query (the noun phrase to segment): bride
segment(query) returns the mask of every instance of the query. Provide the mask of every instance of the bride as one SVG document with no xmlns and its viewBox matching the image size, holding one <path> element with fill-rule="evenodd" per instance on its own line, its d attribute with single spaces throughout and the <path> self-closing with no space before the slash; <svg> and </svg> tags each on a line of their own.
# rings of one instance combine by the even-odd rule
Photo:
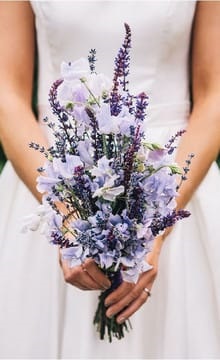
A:
<svg viewBox="0 0 220 360">
<path fill-rule="evenodd" d="M 212 358 L 220 358 L 220 292 L 219 288 L 220 270 L 220 226 L 219 171 L 215 162 L 220 146 L 219 106 L 220 88 L 220 71 L 219 67 L 220 49 L 220 6 L 218 2 L 168 1 L 20 1 L 0 2 L 0 139 L 9 160 L 6 165 L 0 179 L 0 332 L 0 358 Z M 65 262 L 59 260 L 57 249 L 48 244 L 42 235 L 36 232 L 24 235 L 20 233 L 22 217 L 33 212 L 41 198 L 36 189 L 36 170 L 44 160 L 39 153 L 29 150 L 27 145 L 32 141 L 47 146 L 49 139 L 41 119 L 49 115 L 48 92 L 51 85 L 59 76 L 60 61 L 73 61 L 88 54 L 89 49 L 95 46 L 100 62 L 96 63 L 99 71 L 111 76 L 113 68 L 113 61 L 122 39 L 124 21 L 129 24 L 132 30 L 133 41 L 130 82 L 135 92 L 146 91 L 150 97 L 146 134 L 150 140 L 165 143 L 178 129 L 187 128 L 187 132 L 182 138 L 175 158 L 182 167 L 189 153 L 195 153 L 188 179 L 182 187 L 177 206 L 191 210 L 191 217 L 155 239 L 153 250 L 147 258 L 154 268 L 142 274 L 137 284 L 132 285 L 125 282 L 106 299 L 107 315 L 118 314 L 117 319 L 119 323 L 132 316 L 133 329 L 120 341 L 116 340 L 111 344 L 100 340 L 92 325 L 92 320 L 99 291 L 82 291 L 81 288 L 99 290 L 109 286 L 109 281 L 97 268 L 92 261 L 85 262 L 86 272 L 80 267 L 69 269 Z M 31 108 L 33 83 L 34 61 L 38 53 L 38 122 Z M 152 291 L 152 297 L 143 291 L 144 287 Z"/>
</svg>

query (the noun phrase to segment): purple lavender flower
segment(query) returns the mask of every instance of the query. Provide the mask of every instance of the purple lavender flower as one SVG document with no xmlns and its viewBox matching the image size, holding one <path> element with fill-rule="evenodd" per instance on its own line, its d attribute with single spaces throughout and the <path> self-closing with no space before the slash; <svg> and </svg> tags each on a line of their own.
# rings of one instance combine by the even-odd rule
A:
<svg viewBox="0 0 220 360">
<path fill-rule="evenodd" d="M 113 82 L 113 88 L 111 94 L 110 102 L 111 106 L 111 114 L 117 116 L 121 110 L 122 102 L 122 97 L 120 93 L 120 86 L 122 86 L 122 90 L 125 92 L 127 91 L 128 83 L 127 77 L 129 73 L 129 59 L 130 61 L 129 51 L 131 47 L 131 32 L 130 28 L 128 24 L 125 24 L 126 35 L 123 43 L 122 46 L 119 50 L 118 54 L 115 59 L 115 66 Z"/>
</svg>

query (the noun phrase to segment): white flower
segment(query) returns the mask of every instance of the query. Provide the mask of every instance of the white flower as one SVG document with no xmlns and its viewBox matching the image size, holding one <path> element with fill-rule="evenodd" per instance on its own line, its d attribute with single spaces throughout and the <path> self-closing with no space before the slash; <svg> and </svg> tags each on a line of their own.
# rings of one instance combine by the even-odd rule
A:
<svg viewBox="0 0 220 360">
<path fill-rule="evenodd" d="M 90 73 L 89 65 L 87 59 L 83 58 L 81 58 L 73 62 L 62 62 L 61 65 L 61 75 L 64 79 L 69 81 L 82 78 L 88 76 Z"/>
<path fill-rule="evenodd" d="M 116 174 L 112 176 L 107 180 L 106 180 L 103 186 L 99 188 L 94 192 L 93 197 L 102 197 L 106 200 L 110 201 L 114 201 L 116 197 L 120 194 L 124 192 L 124 186 L 120 185 L 121 186 L 114 187 L 114 182 L 118 177 Z"/>
<path fill-rule="evenodd" d="M 91 175 L 97 177 L 108 176 L 112 176 L 113 174 L 113 170 L 109 165 L 109 163 L 113 160 L 111 159 L 107 159 L 107 157 L 106 156 L 102 156 L 97 162 L 97 166 L 94 166 L 90 171 Z"/>
<path fill-rule="evenodd" d="M 136 154 L 137 161 L 138 160 L 142 162 L 146 161 L 148 157 L 149 151 L 150 150 L 146 149 L 146 147 L 142 144 L 139 149 L 137 153 Z"/>
<path fill-rule="evenodd" d="M 101 73 L 97 74 L 91 74 L 89 78 L 88 79 L 88 86 L 93 94 L 96 96 L 100 96 L 101 97 L 103 93 L 109 93 L 110 89 L 111 89 L 112 83 L 110 79 L 103 74 Z"/>
<path fill-rule="evenodd" d="M 99 196 L 98 197 L 102 196 L 105 200 L 112 201 L 114 201 L 116 197 L 120 194 L 124 192 L 124 186 L 119 186 L 117 187 L 110 188 L 108 187 L 103 187 L 99 189 L 98 189 L 94 192 L 93 197 Z"/>
<path fill-rule="evenodd" d="M 77 147 L 78 153 L 79 151 L 80 158 L 85 164 L 85 165 L 89 166 L 93 165 L 93 158 L 92 158 L 94 150 L 93 149 L 91 141 L 92 140 L 86 139 L 83 141 L 79 141 Z"/>
<path fill-rule="evenodd" d="M 25 233 L 29 231 L 35 231 L 39 229 L 43 229 L 49 218 L 51 214 L 51 208 L 46 204 L 42 204 L 38 206 L 35 212 L 35 213 L 28 215 L 27 216 L 23 218 L 21 230 L 21 232 Z"/>
<path fill-rule="evenodd" d="M 41 221 L 41 217 L 39 215 L 35 214 L 31 214 L 24 217 L 22 226 L 21 230 L 24 234 L 25 233 L 29 230 L 31 231 L 35 231 L 39 228 Z"/>
</svg>

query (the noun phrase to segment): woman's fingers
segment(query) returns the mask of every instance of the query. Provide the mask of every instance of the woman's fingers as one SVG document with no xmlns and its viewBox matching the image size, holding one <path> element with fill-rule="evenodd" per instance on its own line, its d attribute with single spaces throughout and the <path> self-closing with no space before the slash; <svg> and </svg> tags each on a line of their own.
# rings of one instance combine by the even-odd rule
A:
<svg viewBox="0 0 220 360">
<path fill-rule="evenodd" d="M 131 315 L 136 311 L 144 304 L 147 299 L 149 295 L 144 290 L 144 288 L 140 288 L 138 287 L 136 288 L 135 288 L 121 300 L 109 307 L 106 313 L 107 317 L 111 317 L 117 314 L 119 314 L 120 315 L 116 318 L 121 320 L 120 322 L 122 322 L 121 317 L 125 318 L 124 319 L 124 320 Z M 148 286 L 149 291 L 150 290 L 150 286 Z"/>
<path fill-rule="evenodd" d="M 103 290 L 107 289 L 111 286 L 111 282 L 110 281 L 98 267 L 94 261 L 95 260 L 89 259 L 82 264 L 82 266 L 84 271 L 88 273 L 91 278 L 98 284 L 99 284 L 99 288 L 101 287 Z"/>
<path fill-rule="evenodd" d="M 149 295 L 143 290 L 146 288 L 150 290 L 155 279 L 156 275 L 156 271 L 153 269 L 141 274 L 137 284 L 133 284 L 133 288 L 129 288 L 128 283 L 124 283 L 119 287 L 123 288 L 124 292 L 121 291 L 117 299 L 117 291 L 119 292 L 119 288 L 106 298 L 106 303 L 110 305 L 106 312 L 107 317 L 111 317 L 122 312 L 122 314 L 127 315 L 127 313 L 132 314 L 146 301 Z M 110 304 L 110 300 L 114 301 Z M 119 296 L 123 294 L 125 296 Z"/>
<path fill-rule="evenodd" d="M 86 268 L 80 265 L 81 266 L 76 266 L 72 268 L 70 268 L 68 263 L 65 261 L 61 261 L 61 265 L 63 270 L 64 278 L 66 282 L 79 288 L 83 290 L 104 290 L 107 288 L 103 286 L 102 286 L 91 277 Z"/>
<path fill-rule="evenodd" d="M 149 296 L 150 295 L 143 290 L 142 291 L 138 297 L 123 311 L 117 316 L 116 320 L 119 324 L 122 323 L 136 312 L 147 300 Z"/>
<path fill-rule="evenodd" d="M 105 302 L 105 306 L 109 306 L 117 302 L 118 302 L 124 298 L 128 293 L 132 291 L 132 290 L 135 286 L 135 284 L 133 283 L 123 282 L 119 287 L 106 297 Z"/>
</svg>

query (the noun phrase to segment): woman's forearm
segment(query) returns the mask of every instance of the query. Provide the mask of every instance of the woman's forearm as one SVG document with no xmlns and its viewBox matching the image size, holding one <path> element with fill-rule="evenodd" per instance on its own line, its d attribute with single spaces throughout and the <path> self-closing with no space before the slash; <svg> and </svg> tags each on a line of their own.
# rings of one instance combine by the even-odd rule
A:
<svg viewBox="0 0 220 360">
<path fill-rule="evenodd" d="M 205 176 L 211 164 L 216 159 L 220 149 L 220 111 L 217 97 L 214 95 L 197 102 L 194 107 L 188 123 L 187 131 L 183 136 L 181 140 L 177 151 L 176 160 L 180 166 L 186 166 L 185 161 L 189 153 L 194 153 L 194 157 L 191 163 L 189 172 L 187 175 L 187 180 L 183 182 L 180 191 L 180 195 L 177 199 L 178 208 L 184 208 Z"/>
<path fill-rule="evenodd" d="M 5 96 L 5 98 L 1 97 L 2 101 L 0 105 L 0 139 L 7 157 L 12 163 L 18 175 L 38 200 L 41 201 L 41 194 L 36 189 L 36 178 L 38 175 L 37 168 L 43 165 L 44 159 L 45 161 L 44 155 L 39 152 L 29 148 L 29 143 L 32 141 L 47 147 L 47 141 L 28 104 L 18 97 L 12 95 L 10 96 Z"/>
<path fill-rule="evenodd" d="M 189 153 L 194 153 L 195 155 L 191 163 L 189 172 L 187 175 L 187 180 L 183 182 L 179 192 L 180 195 L 177 198 L 177 210 L 185 207 L 189 201 L 206 174 L 210 166 L 216 158 L 220 150 L 220 111 L 217 100 L 215 96 L 210 96 L 210 98 L 200 102 L 195 105 L 190 117 L 187 132 L 183 135 L 177 150 L 176 160 L 181 167 L 186 166 L 185 161 Z M 171 228 L 167 228 L 163 234 L 156 237 L 153 245 L 152 252 L 149 256 L 149 262 L 154 263 L 158 262 L 158 257 L 161 251 L 164 241 L 172 230 Z"/>
</svg>

